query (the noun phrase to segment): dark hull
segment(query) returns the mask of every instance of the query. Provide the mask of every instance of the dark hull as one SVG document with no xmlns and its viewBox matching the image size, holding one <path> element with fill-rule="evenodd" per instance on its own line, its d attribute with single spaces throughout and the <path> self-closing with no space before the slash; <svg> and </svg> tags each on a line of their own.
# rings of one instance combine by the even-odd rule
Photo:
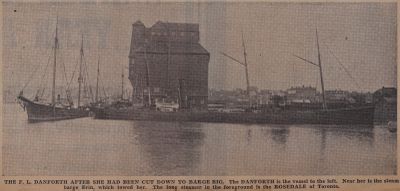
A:
<svg viewBox="0 0 400 191">
<path fill-rule="evenodd" d="M 28 122 L 36 122 L 53 121 L 71 119 L 77 118 L 88 117 L 89 115 L 89 111 L 85 109 L 81 108 L 74 108 L 54 107 L 50 105 L 40 104 L 41 103 L 36 103 L 22 96 L 19 96 L 18 99 L 22 101 L 28 115 Z"/>
<path fill-rule="evenodd" d="M 157 121 L 181 121 L 202 122 L 225 123 L 243 123 L 266 124 L 338 124 L 336 125 L 345 124 L 353 124 L 372 125 L 374 121 L 374 106 L 367 106 L 365 107 L 340 109 L 304 111 L 283 111 L 256 113 L 248 112 L 234 113 L 212 112 L 162 112 L 150 110 L 144 110 L 105 108 L 98 108 L 94 110 L 95 118 L 100 119 L 134 120 Z"/>
</svg>

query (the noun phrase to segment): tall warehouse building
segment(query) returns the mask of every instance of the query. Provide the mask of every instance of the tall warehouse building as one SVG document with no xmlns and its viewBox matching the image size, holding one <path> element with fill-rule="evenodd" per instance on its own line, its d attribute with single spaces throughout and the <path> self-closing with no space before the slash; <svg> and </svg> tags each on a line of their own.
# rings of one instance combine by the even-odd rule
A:
<svg viewBox="0 0 400 191">
<path fill-rule="evenodd" d="M 175 100 L 182 108 L 195 109 L 207 109 L 208 90 L 208 66 L 210 58 L 210 54 L 199 42 L 199 24 L 175 23 L 163 22 L 159 21 L 147 29 L 141 21 L 138 21 L 133 24 L 130 53 L 129 56 L 129 78 L 133 88 L 133 100 L 147 100 L 150 95 L 152 104 L 159 100 Z M 146 105 L 150 103 L 147 101 L 143 101 Z"/>
</svg>

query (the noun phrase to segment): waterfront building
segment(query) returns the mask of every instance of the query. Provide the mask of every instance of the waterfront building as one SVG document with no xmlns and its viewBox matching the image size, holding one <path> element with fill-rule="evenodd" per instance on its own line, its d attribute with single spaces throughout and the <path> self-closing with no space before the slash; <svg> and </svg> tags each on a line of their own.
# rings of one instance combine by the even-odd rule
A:
<svg viewBox="0 0 400 191">
<path fill-rule="evenodd" d="M 200 37 L 198 24 L 161 22 L 160 20 L 152 26 L 148 28 L 139 20 L 132 25 L 132 35 L 130 52 L 129 57 L 129 78 L 131 83 L 134 88 L 133 97 L 134 100 L 147 100 L 143 102 L 149 105 L 148 99 L 150 95 L 152 104 L 155 104 L 156 100 L 168 100 L 178 102 L 182 108 L 199 109 L 207 109 L 208 91 L 208 67 L 210 56 L 209 52 L 199 43 Z"/>
<path fill-rule="evenodd" d="M 300 87 L 291 87 L 291 88 L 287 90 L 287 101 L 291 103 L 309 103 L 316 102 L 317 98 L 316 99 L 317 92 L 316 88 L 309 86 L 305 87 L 304 85 Z"/>
<path fill-rule="evenodd" d="M 374 117 L 376 122 L 381 122 L 385 123 L 389 121 L 393 121 L 397 120 L 397 89 L 393 87 L 382 87 L 382 88 L 374 92 L 373 97 L 373 101 L 375 105 L 375 115 Z"/>
<path fill-rule="evenodd" d="M 326 90 L 325 93 L 326 98 L 327 102 L 332 103 L 350 103 L 355 101 L 351 98 L 350 92 L 342 90 Z"/>
</svg>

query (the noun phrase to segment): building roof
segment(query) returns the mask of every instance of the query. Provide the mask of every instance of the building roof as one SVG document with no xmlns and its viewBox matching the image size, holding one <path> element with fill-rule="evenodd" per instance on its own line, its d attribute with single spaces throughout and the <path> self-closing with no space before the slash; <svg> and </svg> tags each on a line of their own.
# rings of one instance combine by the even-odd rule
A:
<svg viewBox="0 0 400 191">
<path fill-rule="evenodd" d="M 154 24 L 151 28 L 153 29 L 162 28 L 167 29 L 173 31 L 185 31 L 198 32 L 199 30 L 199 24 L 189 23 L 174 23 L 158 21 L 158 22 Z"/>
<path fill-rule="evenodd" d="M 393 87 L 382 87 L 382 88 L 376 91 L 375 91 L 373 95 L 376 96 L 392 97 L 397 97 L 397 89 Z"/>
<path fill-rule="evenodd" d="M 132 24 L 135 25 L 139 25 L 144 26 L 144 24 L 139 20 L 134 23 Z"/>
</svg>

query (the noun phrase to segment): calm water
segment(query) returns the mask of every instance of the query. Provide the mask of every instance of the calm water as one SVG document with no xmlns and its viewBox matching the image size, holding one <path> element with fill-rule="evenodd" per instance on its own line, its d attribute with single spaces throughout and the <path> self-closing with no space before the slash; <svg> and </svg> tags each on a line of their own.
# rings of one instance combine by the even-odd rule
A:
<svg viewBox="0 0 400 191">
<path fill-rule="evenodd" d="M 278 125 L 252 125 L 230 124 L 161 122 L 145 122 L 102 120 L 96 120 L 89 118 L 32 124 L 27 124 L 27 116 L 18 105 L 7 103 L 4 107 L 3 152 L 3 174 L 8 175 L 363 175 L 396 174 L 396 134 L 390 132 L 383 127 L 366 128 L 354 126 Z"/>
</svg>

